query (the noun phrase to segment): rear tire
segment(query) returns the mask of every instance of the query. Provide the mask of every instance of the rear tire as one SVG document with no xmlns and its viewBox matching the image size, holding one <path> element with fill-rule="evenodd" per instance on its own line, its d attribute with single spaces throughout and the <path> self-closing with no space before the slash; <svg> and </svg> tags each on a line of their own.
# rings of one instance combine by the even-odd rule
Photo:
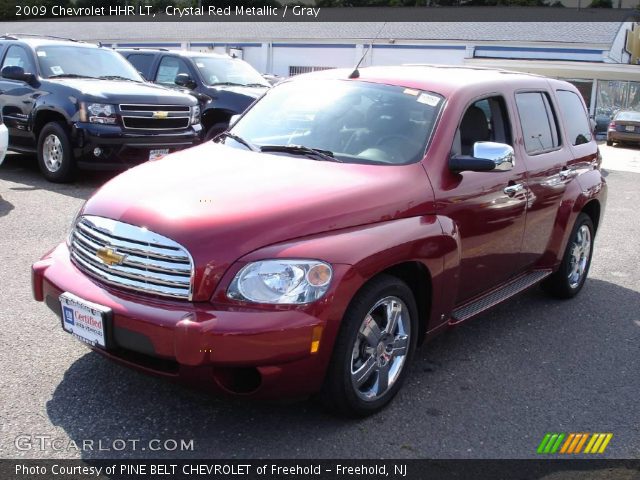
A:
<svg viewBox="0 0 640 480">
<path fill-rule="evenodd" d="M 71 144 L 67 131 L 61 123 L 55 122 L 50 122 L 43 127 L 38 138 L 37 153 L 39 166 L 44 176 L 48 181 L 56 183 L 66 183 L 73 180 L 75 172 L 75 162 L 73 155 Z"/>
<path fill-rule="evenodd" d="M 607 140 L 606 143 L 607 146 L 613 146 L 613 143 L 615 143 L 611 140 Z"/>
<path fill-rule="evenodd" d="M 324 405 L 336 413 L 354 417 L 363 417 L 377 412 L 386 406 L 398 392 L 404 380 L 416 346 L 418 333 L 418 314 L 415 300 L 409 287 L 395 276 L 381 275 L 368 282 L 355 296 L 346 312 L 341 325 L 320 397 Z"/>
<path fill-rule="evenodd" d="M 580 213 L 574 225 L 559 269 L 543 281 L 542 286 L 547 293 L 557 298 L 566 299 L 572 298 L 578 294 L 582 288 L 587 277 L 593 252 L 593 242 L 595 230 L 591 219 L 586 213 Z"/>
</svg>

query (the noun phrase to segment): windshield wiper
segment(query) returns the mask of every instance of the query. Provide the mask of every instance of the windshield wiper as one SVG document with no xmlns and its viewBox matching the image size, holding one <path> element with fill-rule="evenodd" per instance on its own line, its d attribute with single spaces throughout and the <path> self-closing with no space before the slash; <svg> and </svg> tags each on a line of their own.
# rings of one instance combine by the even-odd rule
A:
<svg viewBox="0 0 640 480">
<path fill-rule="evenodd" d="M 89 76 L 77 74 L 69 73 L 65 73 L 67 74 L 58 74 L 49 76 L 48 79 L 59 78 L 79 78 L 92 79 L 96 79 L 96 77 Z"/>
<path fill-rule="evenodd" d="M 121 80 L 134 82 L 137 83 L 141 83 L 137 80 L 135 80 L 130 78 L 117 75 L 105 75 L 107 76 L 102 76 L 98 77 L 99 79 L 110 80 Z"/>
<path fill-rule="evenodd" d="M 210 84 L 210 86 L 245 86 L 244 84 L 233 82 L 217 82 Z"/>
<path fill-rule="evenodd" d="M 219 134 L 219 137 L 227 137 L 232 139 L 248 148 L 250 150 L 254 152 L 260 152 L 261 150 L 256 146 L 239 136 L 230 132 L 226 131 Z"/>
<path fill-rule="evenodd" d="M 301 145 L 265 145 L 260 148 L 260 152 L 280 152 L 305 155 L 310 158 L 320 159 L 326 161 L 337 162 L 342 163 L 342 160 L 335 158 L 332 151 L 312 148 Z"/>
<path fill-rule="evenodd" d="M 249 84 L 244 84 L 245 87 L 266 87 L 270 86 L 262 83 L 247 83 Z"/>
</svg>

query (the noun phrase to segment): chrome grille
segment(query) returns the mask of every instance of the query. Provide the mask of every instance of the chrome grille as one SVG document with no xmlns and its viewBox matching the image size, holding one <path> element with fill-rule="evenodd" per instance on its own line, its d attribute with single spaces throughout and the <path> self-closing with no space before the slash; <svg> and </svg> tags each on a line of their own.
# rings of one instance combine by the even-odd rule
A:
<svg viewBox="0 0 640 480">
<path fill-rule="evenodd" d="M 185 248 L 172 240 L 143 228 L 102 217 L 92 216 L 82 216 L 76 223 L 70 238 L 71 259 L 79 269 L 91 276 L 107 284 L 140 292 L 182 299 L 191 299 L 192 293 L 193 261 Z M 109 255 L 122 258 L 111 262 Z"/>
<path fill-rule="evenodd" d="M 191 111 L 189 106 L 175 105 L 147 105 L 121 104 L 120 109 L 123 125 L 126 129 L 143 130 L 170 130 L 183 129 L 188 127 L 190 122 Z"/>
</svg>

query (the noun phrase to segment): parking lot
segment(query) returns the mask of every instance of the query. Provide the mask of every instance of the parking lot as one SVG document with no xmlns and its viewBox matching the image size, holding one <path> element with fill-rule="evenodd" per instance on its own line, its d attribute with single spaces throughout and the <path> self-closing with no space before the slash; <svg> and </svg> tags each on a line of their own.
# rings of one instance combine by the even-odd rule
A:
<svg viewBox="0 0 640 480">
<path fill-rule="evenodd" d="M 214 397 L 120 367 L 91 352 L 62 331 L 58 319 L 42 304 L 32 300 L 29 266 L 50 248 L 65 238 L 70 222 L 83 201 L 111 175 L 107 174 L 83 174 L 81 180 L 71 185 L 54 185 L 43 180 L 33 157 L 11 154 L 0 168 L 0 443 L 0 457 L 129 457 L 298 458 L 532 458 L 545 432 L 610 432 L 614 434 L 605 456 L 620 458 L 640 458 L 639 402 L 640 382 L 640 210 L 640 147 L 601 146 L 609 187 L 608 207 L 597 238 L 590 276 L 582 293 L 572 301 L 549 299 L 536 288 L 447 333 L 419 349 L 405 387 L 387 410 L 365 420 L 345 420 L 328 415 L 312 402 L 253 403 Z M 68 441 L 93 441 L 93 450 L 77 451 Z M 193 449 L 182 451 L 166 440 L 193 442 Z M 119 451 L 117 440 L 139 440 Z M 42 446 L 35 436 L 44 436 L 57 442 Z"/>
</svg>

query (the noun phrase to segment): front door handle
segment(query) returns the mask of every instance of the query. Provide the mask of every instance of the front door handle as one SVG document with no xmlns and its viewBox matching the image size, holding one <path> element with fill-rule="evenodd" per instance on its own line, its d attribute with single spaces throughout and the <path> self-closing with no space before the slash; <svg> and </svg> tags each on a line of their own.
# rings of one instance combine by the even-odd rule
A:
<svg viewBox="0 0 640 480">
<path fill-rule="evenodd" d="M 510 185 L 506 187 L 505 187 L 503 191 L 507 196 L 512 197 L 514 196 L 519 192 L 524 189 L 524 185 L 520 183 L 516 184 Z"/>
</svg>

